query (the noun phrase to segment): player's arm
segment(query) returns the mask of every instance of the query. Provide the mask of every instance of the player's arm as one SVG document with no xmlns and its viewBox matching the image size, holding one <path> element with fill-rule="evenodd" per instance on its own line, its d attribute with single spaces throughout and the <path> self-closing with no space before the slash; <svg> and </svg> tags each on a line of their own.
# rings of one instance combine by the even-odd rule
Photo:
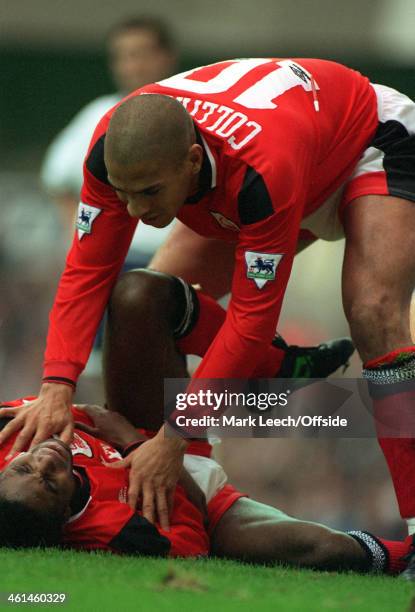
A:
<svg viewBox="0 0 415 612">
<path fill-rule="evenodd" d="M 76 410 L 87 414 L 93 422 L 93 426 L 75 420 L 76 427 L 111 444 L 121 451 L 124 458 L 122 461 L 111 463 L 110 467 L 118 468 L 122 467 L 130 469 L 133 482 L 136 461 L 139 456 L 139 448 L 148 438 L 137 431 L 135 427 L 122 415 L 115 411 L 111 411 L 96 405 L 76 405 Z M 183 467 L 178 482 L 184 490 L 187 497 L 207 521 L 207 508 L 205 495 L 191 476 Z M 134 486 L 129 491 L 128 499 L 130 506 L 135 510 L 137 503 L 137 499 L 134 494 Z"/>
<path fill-rule="evenodd" d="M 75 427 L 110 444 L 117 449 L 124 455 L 128 454 L 142 442 L 146 441 L 148 438 L 142 434 L 122 415 L 118 412 L 110 410 L 98 405 L 81 405 L 77 404 L 75 407 Z M 86 424 L 77 420 L 79 411 L 86 414 L 92 421 L 92 425 Z"/>
<path fill-rule="evenodd" d="M 106 171 L 103 159 L 103 139 L 99 138 L 89 153 L 84 168 L 84 183 L 81 195 L 77 225 L 72 246 L 67 258 L 65 269 L 59 284 L 54 304 L 51 311 L 44 367 L 44 380 L 51 382 L 61 378 L 74 384 L 86 364 L 98 326 L 109 298 L 110 293 L 125 259 L 138 221 L 130 217 L 110 185 L 106 182 Z"/>
<path fill-rule="evenodd" d="M 125 207 L 118 199 L 115 193 L 106 181 L 106 173 L 103 158 L 103 138 L 94 136 L 84 167 L 84 183 L 77 227 L 71 249 L 68 255 L 65 269 L 60 281 L 51 314 L 47 343 L 43 383 L 38 397 L 30 411 L 24 411 L 5 427 L 0 436 L 0 444 L 14 431 L 21 430 L 16 439 L 12 452 L 18 452 L 32 438 L 32 446 L 55 433 L 60 435 L 63 441 L 70 442 L 73 434 L 73 420 L 70 410 L 76 381 L 85 365 L 91 349 L 95 334 L 111 291 L 125 258 L 136 227 L 137 221 L 129 217 Z"/>
<path fill-rule="evenodd" d="M 252 168 L 247 168 L 244 182 L 238 198 L 240 220 L 242 225 L 235 256 L 235 264 L 230 301 L 225 322 L 197 370 L 194 378 L 248 378 L 252 376 L 266 346 L 270 344 L 274 336 L 287 283 L 289 278 L 296 249 L 303 204 L 301 191 L 297 186 L 293 175 L 288 166 L 284 171 L 269 172 L 269 181 Z"/>
</svg>

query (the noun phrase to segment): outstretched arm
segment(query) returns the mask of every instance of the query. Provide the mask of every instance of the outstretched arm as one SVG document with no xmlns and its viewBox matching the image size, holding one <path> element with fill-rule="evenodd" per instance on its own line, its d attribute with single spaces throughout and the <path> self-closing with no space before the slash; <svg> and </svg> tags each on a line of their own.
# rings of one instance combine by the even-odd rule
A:
<svg viewBox="0 0 415 612">
<path fill-rule="evenodd" d="M 70 409 L 76 382 L 87 361 L 98 325 L 101 319 L 112 288 L 124 261 L 138 221 L 131 218 L 107 181 L 103 153 L 103 146 L 107 120 L 105 116 L 96 129 L 84 166 L 84 185 L 82 191 L 76 231 L 50 316 L 50 322 L 45 359 L 43 383 L 38 398 L 34 401 L 31 411 L 22 410 L 14 420 L 2 432 L 0 443 L 17 430 L 21 431 L 15 442 L 13 451 L 18 452 L 33 438 L 32 446 L 56 433 L 66 442 L 72 441 L 73 425 Z"/>
</svg>

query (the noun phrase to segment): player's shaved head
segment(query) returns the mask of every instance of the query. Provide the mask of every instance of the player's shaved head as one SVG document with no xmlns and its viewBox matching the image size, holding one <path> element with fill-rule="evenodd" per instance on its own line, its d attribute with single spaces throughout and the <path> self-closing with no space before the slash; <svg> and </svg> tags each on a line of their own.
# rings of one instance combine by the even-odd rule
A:
<svg viewBox="0 0 415 612">
<path fill-rule="evenodd" d="M 195 127 L 190 116 L 181 104 L 171 97 L 155 94 L 142 94 L 128 99 L 116 109 L 111 119 L 105 140 L 104 156 L 108 180 L 120 202 L 124 204 L 129 215 L 155 227 L 166 227 L 176 216 L 188 197 L 198 192 L 199 178 L 203 160 L 203 148 L 196 141 Z"/>
<path fill-rule="evenodd" d="M 130 98 L 120 105 L 114 113 L 110 122 L 105 141 L 105 163 L 114 163 L 121 166 L 134 166 L 139 163 L 157 160 L 161 163 L 180 163 L 185 157 L 190 147 L 195 141 L 195 133 L 191 117 L 180 103 L 169 96 L 154 94 L 144 94 Z"/>
</svg>

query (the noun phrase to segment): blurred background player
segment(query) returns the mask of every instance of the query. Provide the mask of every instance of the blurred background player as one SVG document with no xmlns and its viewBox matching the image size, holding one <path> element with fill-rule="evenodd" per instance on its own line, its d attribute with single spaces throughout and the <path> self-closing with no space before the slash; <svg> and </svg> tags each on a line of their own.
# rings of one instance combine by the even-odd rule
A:
<svg viewBox="0 0 415 612">
<path fill-rule="evenodd" d="M 106 44 L 109 70 L 113 81 L 117 88 L 116 92 L 96 98 L 79 111 L 66 127 L 57 135 L 47 149 L 41 169 L 41 181 L 44 188 L 58 208 L 64 228 L 72 239 L 75 216 L 78 206 L 83 177 L 82 166 L 93 131 L 100 118 L 113 106 L 129 93 L 146 84 L 165 78 L 175 71 L 177 56 L 176 46 L 170 27 L 162 20 L 149 16 L 130 18 L 114 25 L 109 31 Z M 170 229 L 166 228 L 162 231 L 141 224 L 131 248 L 128 262 L 133 266 L 145 266 L 153 252 L 164 239 Z"/>
</svg>

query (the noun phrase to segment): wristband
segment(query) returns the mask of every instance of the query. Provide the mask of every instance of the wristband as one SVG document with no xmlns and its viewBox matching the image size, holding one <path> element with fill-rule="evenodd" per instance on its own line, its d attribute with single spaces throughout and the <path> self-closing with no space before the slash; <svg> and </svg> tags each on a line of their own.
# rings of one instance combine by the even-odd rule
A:
<svg viewBox="0 0 415 612">
<path fill-rule="evenodd" d="M 138 448 L 142 444 L 148 440 L 140 440 L 131 443 L 127 445 L 122 449 L 121 454 L 123 458 L 127 457 L 132 451 Z"/>
<path fill-rule="evenodd" d="M 45 383 L 60 384 L 72 387 L 75 391 L 76 387 L 76 383 L 70 379 L 60 377 L 56 377 L 50 376 L 51 377 L 46 377 L 42 379 L 42 382 Z"/>
</svg>

